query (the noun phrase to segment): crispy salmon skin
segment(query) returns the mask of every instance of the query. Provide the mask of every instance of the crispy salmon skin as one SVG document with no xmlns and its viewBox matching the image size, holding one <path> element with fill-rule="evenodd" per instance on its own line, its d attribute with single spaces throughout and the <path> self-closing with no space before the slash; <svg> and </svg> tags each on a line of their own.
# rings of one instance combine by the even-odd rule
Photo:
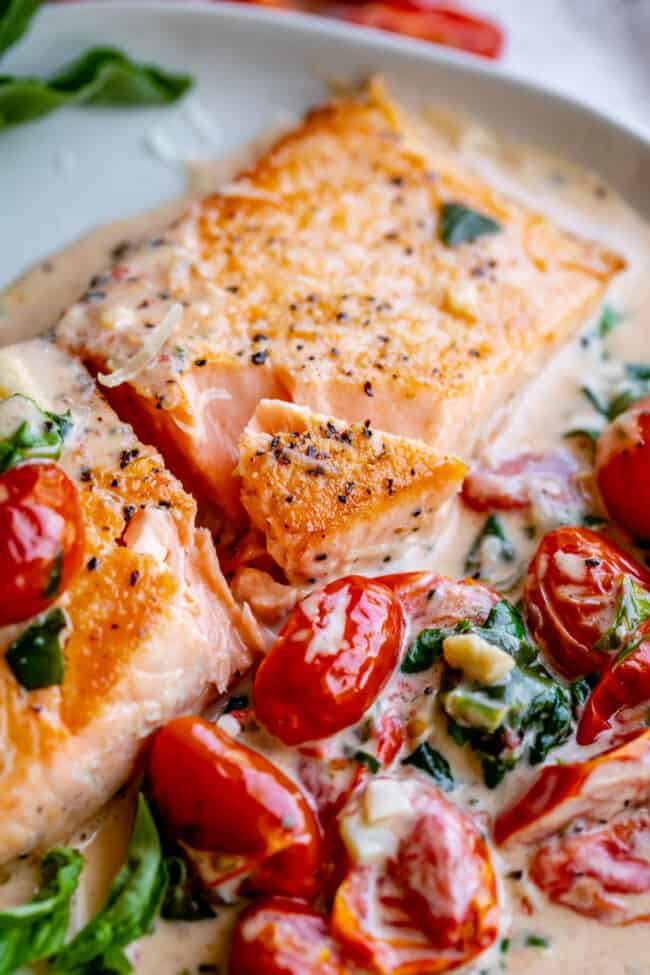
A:
<svg viewBox="0 0 650 975">
<path fill-rule="evenodd" d="M 324 414 L 421 439 L 443 452 L 467 457 L 489 417 L 584 319 L 624 261 L 598 244 L 567 234 L 551 221 L 490 188 L 452 157 L 436 159 L 417 129 L 376 83 L 361 95 L 339 99 L 312 112 L 234 183 L 190 209 L 164 236 L 130 248 L 63 317 L 57 329 L 58 341 L 83 356 L 96 371 L 108 374 L 109 394 L 120 414 L 133 421 L 142 438 L 157 445 L 188 488 L 241 522 L 243 516 L 235 470 L 238 438 L 262 398 L 290 400 Z M 442 220 L 446 203 L 472 208 L 493 223 L 492 231 L 472 240 L 445 235 Z"/>
<path fill-rule="evenodd" d="M 0 863 L 64 836 L 87 816 L 97 810 L 127 778 L 143 737 L 176 714 L 199 709 L 212 694 L 225 689 L 234 672 L 249 666 L 254 632 L 223 580 L 209 534 L 194 527 L 195 505 L 152 448 L 143 446 L 97 395 L 92 381 L 82 366 L 47 341 L 38 340 L 0 350 L 0 399 L 17 392 L 62 415 L 69 410 L 72 424 L 58 462 L 78 487 L 86 538 L 83 568 L 56 603 L 68 616 L 63 683 L 40 690 L 24 690 L 5 660 L 6 651 L 31 621 L 0 627 Z"/>
</svg>

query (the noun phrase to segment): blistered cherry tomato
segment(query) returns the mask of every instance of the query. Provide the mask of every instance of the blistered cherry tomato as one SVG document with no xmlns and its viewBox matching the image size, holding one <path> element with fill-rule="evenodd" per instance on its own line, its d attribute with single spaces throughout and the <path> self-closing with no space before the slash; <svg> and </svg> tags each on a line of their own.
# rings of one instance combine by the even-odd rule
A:
<svg viewBox="0 0 650 975">
<path fill-rule="evenodd" d="M 463 484 L 462 499 L 466 505 L 476 511 L 525 509 L 535 502 L 547 508 L 569 508 L 577 503 L 580 495 L 574 479 L 579 467 L 572 454 L 562 448 L 544 453 L 524 453 L 503 459 L 494 466 L 479 465 L 470 471 Z"/>
<path fill-rule="evenodd" d="M 478 624 L 484 622 L 493 606 L 502 598 L 499 593 L 484 584 L 472 579 L 455 580 L 432 572 L 411 572 L 381 576 L 377 580 L 392 590 L 402 605 L 409 627 L 409 635 L 414 638 L 423 628 L 452 626 L 466 618 Z"/>
<path fill-rule="evenodd" d="M 262 755 L 241 744 L 215 726 L 200 718 L 182 717 L 172 721 L 155 734 L 150 754 L 149 765 L 153 796 L 166 824 L 176 837 L 196 849 L 224 854 L 224 872 L 214 877 L 213 886 L 234 876 L 247 875 L 246 888 L 255 892 L 312 898 L 317 891 L 321 852 L 321 833 L 313 812 L 304 795 L 292 781 Z"/>
<path fill-rule="evenodd" d="M 529 625 L 534 638 L 543 648 L 548 659 L 557 670 L 571 678 L 602 671 L 610 661 L 608 653 L 593 648 L 612 623 L 623 576 L 628 575 L 646 589 L 650 589 L 650 573 L 609 540 L 591 530 L 575 527 L 561 527 L 543 537 L 529 568 L 524 587 L 524 598 Z"/>
<path fill-rule="evenodd" d="M 230 975 L 343 975 L 347 970 L 343 964 L 339 947 L 329 935 L 327 922 L 323 916 L 311 910 L 307 904 L 286 898 L 277 897 L 263 899 L 250 905 L 239 917 L 232 938 L 229 969 Z"/>
<path fill-rule="evenodd" d="M 387 587 L 378 582 L 355 576 L 340 579 L 309 595 L 296 606 L 269 655 L 264 659 L 255 677 L 254 700 L 257 715 L 270 731 L 289 746 L 327 737 L 358 721 L 373 702 L 395 668 L 399 657 L 403 631 L 403 618 L 399 602 Z"/>
<path fill-rule="evenodd" d="M 0 477 L 0 625 L 22 621 L 46 609 L 68 586 L 82 565 L 84 550 L 83 516 L 76 486 L 58 465 L 48 462 L 24 462 L 12 468 Z"/>
<path fill-rule="evenodd" d="M 537 853 L 531 865 L 531 879 L 553 901 L 569 908 L 579 914 L 594 918 L 604 923 L 623 925 L 650 919 L 650 905 L 647 898 L 641 903 L 638 895 L 650 893 L 650 816 L 647 810 L 641 809 L 631 814 L 626 814 L 614 822 L 573 833 L 569 831 L 548 841 Z"/>
<path fill-rule="evenodd" d="M 650 444 L 650 397 L 638 402 L 608 425 L 598 440 L 596 455 L 596 473 L 598 485 L 609 514 L 622 527 L 633 536 L 643 539 L 650 539 Z"/>
<path fill-rule="evenodd" d="M 577 742 L 582 745 L 592 744 L 603 732 L 611 729 L 615 718 L 620 711 L 646 703 L 650 704 L 650 620 L 648 620 L 631 636 L 632 648 L 621 652 L 619 656 L 612 659 L 586 703 L 576 733 Z"/>
<path fill-rule="evenodd" d="M 628 805 L 646 802 L 650 794 L 650 729 L 638 735 L 621 745 L 584 762 L 546 766 L 531 787 L 509 808 L 500 813 L 495 822 L 494 834 L 498 845 L 514 840 L 524 844 L 534 844 L 562 830 L 569 824 L 580 819 L 595 821 L 608 818 L 626 809 Z"/>
<path fill-rule="evenodd" d="M 498 902 L 495 876 L 486 843 L 471 819 L 446 799 L 438 788 L 416 776 L 397 780 L 377 777 L 366 787 L 378 793 L 392 786 L 400 797 L 395 822 L 384 822 L 386 841 L 392 832 L 398 838 L 392 848 L 386 849 L 386 858 L 358 856 L 351 841 L 364 833 L 350 825 L 365 816 L 375 800 L 366 793 L 356 796 L 340 814 L 341 831 L 347 843 L 350 863 L 348 874 L 336 893 L 332 917 L 332 932 L 359 966 L 387 975 L 407 972 L 411 975 L 432 975 L 465 964 L 492 944 L 498 935 Z"/>
</svg>

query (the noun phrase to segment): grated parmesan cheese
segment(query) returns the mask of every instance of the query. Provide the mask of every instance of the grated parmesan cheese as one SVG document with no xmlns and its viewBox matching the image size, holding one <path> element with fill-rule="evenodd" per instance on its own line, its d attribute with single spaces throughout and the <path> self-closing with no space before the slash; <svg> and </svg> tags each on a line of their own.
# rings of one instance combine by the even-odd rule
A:
<svg viewBox="0 0 650 975">
<path fill-rule="evenodd" d="M 181 304 L 174 304 L 157 327 L 149 332 L 141 348 L 125 365 L 116 367 L 111 359 L 108 364 L 111 370 L 108 374 L 101 373 L 97 375 L 98 382 L 107 387 L 112 388 L 131 380 L 141 371 L 152 365 L 172 333 L 182 321 L 183 311 Z"/>
</svg>

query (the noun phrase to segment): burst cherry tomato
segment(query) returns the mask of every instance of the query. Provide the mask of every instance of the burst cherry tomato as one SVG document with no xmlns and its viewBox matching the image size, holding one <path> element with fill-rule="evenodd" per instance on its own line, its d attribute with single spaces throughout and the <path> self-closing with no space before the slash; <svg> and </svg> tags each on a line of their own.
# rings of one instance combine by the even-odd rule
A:
<svg viewBox="0 0 650 975">
<path fill-rule="evenodd" d="M 339 948 L 329 935 L 327 924 L 323 916 L 313 911 L 304 903 L 286 898 L 277 897 L 264 899 L 251 905 L 240 915 L 232 937 L 229 971 L 233 975 L 343 975 L 348 970 L 343 964 Z"/>
<path fill-rule="evenodd" d="M 320 830 L 309 804 L 297 786 L 263 756 L 240 744 L 217 727 L 200 718 L 182 717 L 172 721 L 155 734 L 149 761 L 153 796 L 164 820 L 175 836 L 195 848 L 225 855 L 219 859 L 225 864 L 212 880 L 214 886 L 236 876 L 247 876 L 246 887 L 255 892 L 312 898 L 317 891 L 321 852 Z"/>
<path fill-rule="evenodd" d="M 470 471 L 463 484 L 462 499 L 466 505 L 476 511 L 524 509 L 536 502 L 548 509 L 566 509 L 576 504 L 580 496 L 575 481 L 578 465 L 572 454 L 565 450 L 560 449 L 543 453 L 525 453 L 506 458 L 493 466 L 478 466 Z"/>
<path fill-rule="evenodd" d="M 513 840 L 525 844 L 536 843 L 560 831 L 569 824 L 580 819 L 595 821 L 610 818 L 628 806 L 646 801 L 650 795 L 650 729 L 617 747 L 584 762 L 545 767 L 530 789 L 511 806 L 497 817 L 494 830 L 496 842 L 500 844 Z"/>
<path fill-rule="evenodd" d="M 395 822 L 382 822 L 385 843 L 391 845 L 390 836 L 396 836 L 391 849 L 385 849 L 385 858 L 365 862 L 349 849 L 351 867 L 337 892 L 332 915 L 332 931 L 358 965 L 386 975 L 431 975 L 465 964 L 492 944 L 498 934 L 498 910 L 496 880 L 485 841 L 471 819 L 450 803 L 436 787 L 417 777 L 392 780 L 401 799 Z M 364 794 L 355 797 L 339 816 L 343 837 L 364 834 L 349 824 L 364 818 L 373 800 Z M 366 788 L 383 790 L 391 780 L 377 776 Z"/>
<path fill-rule="evenodd" d="M 644 539 L 650 539 L 650 505 L 646 502 L 650 495 L 650 397 L 639 401 L 608 425 L 599 438 L 596 455 L 596 472 L 598 484 L 608 511 L 614 520 L 633 536 Z"/>
<path fill-rule="evenodd" d="M 645 906 L 639 904 L 638 895 L 650 893 L 650 817 L 647 810 L 639 810 L 612 823 L 573 833 L 569 832 L 551 839 L 537 853 L 531 865 L 531 877 L 535 884 L 546 893 L 549 899 L 570 908 L 576 912 L 609 924 L 627 924 L 649 919 L 650 909 L 646 898 Z"/>
<path fill-rule="evenodd" d="M 358 721 L 373 702 L 397 664 L 401 647 L 403 628 L 402 612 L 398 601 L 387 587 L 378 582 L 352 575 L 338 580 L 304 598 L 294 609 L 277 642 L 258 670 L 254 684 L 255 712 L 268 729 L 289 746 L 327 737 Z"/>
<path fill-rule="evenodd" d="M 620 548 L 597 533 L 579 527 L 563 527 L 552 531 L 543 538 L 530 565 L 524 587 L 524 597 L 528 619 L 533 637 L 542 647 L 555 668 L 568 677 L 574 678 L 603 670 L 609 661 L 608 653 L 593 648 L 612 623 L 623 576 L 628 575 L 646 589 L 650 589 L 650 573 L 632 559 Z"/>
<path fill-rule="evenodd" d="M 456 580 L 430 572 L 410 572 L 379 577 L 377 581 L 382 583 L 393 591 L 402 605 L 412 637 L 427 627 L 453 626 L 461 620 L 468 619 L 476 623 L 483 623 L 494 605 L 502 598 L 496 591 L 475 580 L 469 579 Z"/>
<path fill-rule="evenodd" d="M 0 477 L 0 625 L 22 621 L 42 611 L 67 588 L 82 565 L 84 549 L 83 518 L 77 488 L 60 466 L 48 462 L 24 462 L 12 468 Z"/>
<path fill-rule="evenodd" d="M 619 656 L 612 659 L 586 703 L 576 733 L 578 743 L 582 745 L 591 744 L 604 732 L 612 728 L 614 718 L 621 711 L 628 708 L 633 708 L 650 701 L 650 620 L 647 620 L 631 638 L 633 649 L 623 650 Z"/>
</svg>

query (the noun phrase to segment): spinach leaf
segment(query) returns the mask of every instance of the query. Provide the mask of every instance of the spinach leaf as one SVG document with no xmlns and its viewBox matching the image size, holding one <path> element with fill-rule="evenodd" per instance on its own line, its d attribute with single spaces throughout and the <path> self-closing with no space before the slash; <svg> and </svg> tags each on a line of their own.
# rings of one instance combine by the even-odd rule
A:
<svg viewBox="0 0 650 975">
<path fill-rule="evenodd" d="M 416 638 L 407 650 L 400 668 L 403 673 L 417 673 L 431 668 L 434 662 L 442 657 L 444 639 L 456 631 L 452 628 L 434 628 L 423 630 Z"/>
<path fill-rule="evenodd" d="M 620 587 L 617 599 L 614 621 L 599 640 L 594 645 L 595 650 L 606 652 L 620 648 L 630 634 L 634 632 L 642 622 L 650 618 L 650 596 L 630 575 L 622 575 L 620 583 Z"/>
<path fill-rule="evenodd" d="M 377 758 L 368 752 L 361 750 L 357 750 L 352 757 L 357 762 L 366 766 L 374 776 L 381 768 L 381 764 Z"/>
<path fill-rule="evenodd" d="M 451 791 L 454 787 L 454 780 L 449 763 L 441 753 L 431 747 L 428 743 L 424 742 L 417 747 L 413 753 L 403 760 L 402 764 L 416 767 L 431 776 L 440 789 L 445 792 Z"/>
<path fill-rule="evenodd" d="M 0 55 L 15 43 L 27 30 L 32 18 L 43 0 L 0 0 Z"/>
<path fill-rule="evenodd" d="M 573 438 L 580 439 L 587 442 L 592 449 L 595 450 L 601 432 L 593 428 L 581 427 L 583 428 L 573 428 L 567 431 L 563 435 L 563 439 L 571 439 Z"/>
<path fill-rule="evenodd" d="M 623 314 L 609 305 L 605 305 L 602 310 L 597 329 L 599 338 L 604 338 L 611 333 L 614 329 L 624 318 Z"/>
<path fill-rule="evenodd" d="M 246 709 L 249 705 L 249 699 L 247 695 L 234 695 L 229 698 L 225 705 L 222 713 L 227 714 L 233 711 Z"/>
<path fill-rule="evenodd" d="M 64 657 L 59 635 L 67 627 L 67 619 L 65 613 L 57 607 L 31 624 L 10 646 L 6 654 L 6 662 L 19 683 L 28 691 L 44 688 L 61 683 L 64 676 Z"/>
<path fill-rule="evenodd" d="M 458 202 L 442 203 L 440 211 L 440 237 L 445 244 L 451 247 L 462 243 L 475 241 L 482 236 L 496 233 L 501 230 L 501 225 L 491 218 Z"/>
<path fill-rule="evenodd" d="M 10 975 L 20 966 L 46 958 L 62 946 L 69 922 L 71 897 L 76 889 L 83 864 L 83 856 L 77 850 L 60 848 L 50 851 L 41 862 L 41 885 L 29 904 L 14 908 L 9 908 L 0 912 L 0 975 Z"/>
<path fill-rule="evenodd" d="M 504 563 L 512 563 L 515 558 L 515 550 L 507 536 L 500 520 L 495 514 L 490 514 L 475 539 L 468 553 L 465 563 L 465 573 L 473 578 L 480 578 L 497 585 L 497 580 L 484 571 L 485 546 L 488 539 L 497 539 L 496 547 L 499 560 Z M 504 583 L 509 584 L 511 580 L 504 580 Z"/>
<path fill-rule="evenodd" d="M 87 51 L 76 61 L 48 80 L 8 76 L 0 76 L 0 128 L 26 122 L 43 116 L 65 105 L 101 104 L 108 105 L 156 105 L 173 103 L 193 85 L 193 79 L 188 74 L 172 74 L 152 65 L 135 63 L 118 49 L 97 47 Z"/>
<path fill-rule="evenodd" d="M 650 366 L 639 363 L 627 363 L 625 369 L 629 383 L 627 387 L 623 389 L 607 401 L 601 400 L 588 386 L 581 387 L 581 391 L 587 398 L 595 410 L 611 422 L 637 402 L 650 394 Z"/>
<path fill-rule="evenodd" d="M 569 690 L 574 718 L 578 719 L 587 701 L 599 678 L 598 674 L 593 674 L 586 677 L 577 679 L 569 685 Z"/>
<path fill-rule="evenodd" d="M 189 873 L 185 862 L 181 856 L 167 856 L 164 862 L 168 880 L 168 884 L 160 915 L 167 920 L 197 921 L 215 917 L 215 913 L 211 906 L 203 896 L 193 877 Z"/>
<path fill-rule="evenodd" d="M 55 460 L 59 458 L 65 437 L 71 426 L 70 414 L 60 415 L 42 410 L 31 398 L 16 394 L 0 401 L 0 475 L 23 460 L 35 458 L 51 459 Z"/>
<path fill-rule="evenodd" d="M 99 912 L 50 962 L 50 966 L 56 971 L 74 975 L 96 975 L 101 972 L 127 975 L 133 968 L 122 950 L 136 939 L 149 931 L 160 910 L 167 887 L 167 874 L 164 864 L 158 832 L 145 798 L 140 794 L 135 822 L 127 853 L 127 861 L 115 877 L 105 905 Z"/>
<path fill-rule="evenodd" d="M 43 593 L 44 598 L 49 599 L 55 598 L 58 594 L 60 589 L 63 565 L 63 552 L 59 551 L 56 556 L 49 576 L 48 582 Z"/>
</svg>

